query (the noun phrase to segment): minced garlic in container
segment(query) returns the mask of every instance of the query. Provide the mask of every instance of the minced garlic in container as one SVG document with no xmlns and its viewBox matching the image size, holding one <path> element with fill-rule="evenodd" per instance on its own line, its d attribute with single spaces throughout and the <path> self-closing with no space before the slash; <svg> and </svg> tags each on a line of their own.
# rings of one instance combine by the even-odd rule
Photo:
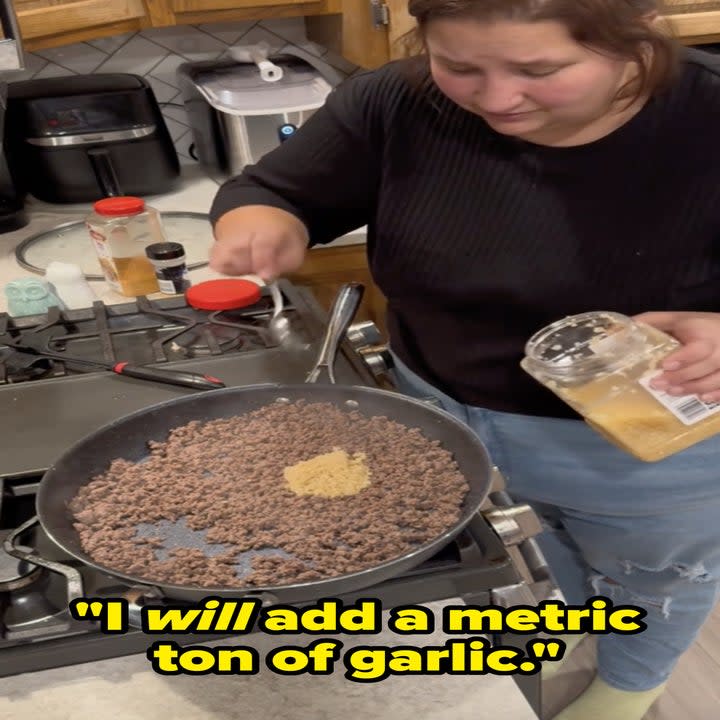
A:
<svg viewBox="0 0 720 720">
<path fill-rule="evenodd" d="M 582 415 L 587 423 L 607 439 L 639 459 L 650 462 L 660 460 L 720 432 L 720 403 L 705 403 L 696 396 L 670 396 L 649 386 L 649 380 L 661 373 L 660 362 L 680 345 L 676 340 L 662 332 L 618 313 L 597 311 L 568 317 L 542 329 L 528 341 L 521 367 Z"/>
</svg>

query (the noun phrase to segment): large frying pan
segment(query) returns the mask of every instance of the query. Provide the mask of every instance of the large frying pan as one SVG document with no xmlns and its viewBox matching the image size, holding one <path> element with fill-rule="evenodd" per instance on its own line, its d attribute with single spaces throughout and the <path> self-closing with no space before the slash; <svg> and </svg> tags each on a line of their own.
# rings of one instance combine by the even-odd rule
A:
<svg viewBox="0 0 720 720">
<path fill-rule="evenodd" d="M 149 589 L 148 594 L 174 600 L 197 602 L 211 595 L 224 597 L 263 596 L 269 602 L 303 602 L 350 592 L 369 587 L 409 570 L 434 554 L 460 532 L 478 511 L 490 490 L 491 464 L 484 445 L 470 429 L 450 415 L 428 403 L 376 388 L 327 384 L 259 385 L 210 391 L 161 403 L 126 416 L 101 428 L 74 445 L 60 457 L 42 478 L 37 496 L 37 512 L 41 525 L 51 540 L 66 552 L 88 565 L 133 586 Z M 355 410 L 367 416 L 381 415 L 410 427 L 417 427 L 428 437 L 439 441 L 454 457 L 469 486 L 458 521 L 440 535 L 409 553 L 363 571 L 306 583 L 263 588 L 252 587 L 218 588 L 173 585 L 154 582 L 152 578 L 130 576 L 93 560 L 82 549 L 68 506 L 80 487 L 96 475 L 105 471 L 112 460 L 119 457 L 138 461 L 148 454 L 148 440 L 164 441 L 171 429 L 193 420 L 205 421 L 243 414 L 274 402 L 280 398 L 332 403 L 342 409 Z M 309 383 L 316 382 L 321 368 L 326 368 L 333 382 L 332 365 L 339 343 L 354 315 L 362 295 L 362 285 L 349 284 L 342 289 L 336 300 L 318 362 L 308 378 Z M 10 537 L 10 553 L 20 556 Z"/>
</svg>

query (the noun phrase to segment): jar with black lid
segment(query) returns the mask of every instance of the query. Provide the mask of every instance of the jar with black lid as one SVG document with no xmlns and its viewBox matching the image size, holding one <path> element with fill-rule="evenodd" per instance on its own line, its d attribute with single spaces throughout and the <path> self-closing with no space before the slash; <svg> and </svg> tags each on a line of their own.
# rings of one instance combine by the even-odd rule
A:
<svg viewBox="0 0 720 720">
<path fill-rule="evenodd" d="M 150 245 L 146 247 L 146 255 L 154 267 L 160 291 L 165 294 L 180 294 L 190 287 L 184 247 L 180 243 L 172 242 L 164 242 Z"/>
</svg>

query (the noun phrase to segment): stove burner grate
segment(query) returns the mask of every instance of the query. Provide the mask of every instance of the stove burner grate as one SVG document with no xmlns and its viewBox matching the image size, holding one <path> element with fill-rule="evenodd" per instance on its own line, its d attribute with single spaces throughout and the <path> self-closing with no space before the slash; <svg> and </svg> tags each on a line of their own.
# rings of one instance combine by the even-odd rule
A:
<svg viewBox="0 0 720 720">
<path fill-rule="evenodd" d="M 97 302 L 83 311 L 64 311 L 52 306 L 43 317 L 31 318 L 15 318 L 0 312 L 0 384 L 16 383 L 47 377 L 55 377 L 87 372 L 87 361 L 107 363 L 129 362 L 140 365 L 161 363 L 275 347 L 276 343 L 266 328 L 273 308 L 266 297 L 251 308 L 208 313 L 195 310 L 184 304 L 177 306 L 140 296 L 132 305 L 116 307 Z M 40 357 L 43 352 L 66 355 L 65 361 Z M 13 348 L 14 344 L 29 346 L 39 354 L 34 355 Z M 286 309 L 293 310 L 290 302 Z"/>
</svg>

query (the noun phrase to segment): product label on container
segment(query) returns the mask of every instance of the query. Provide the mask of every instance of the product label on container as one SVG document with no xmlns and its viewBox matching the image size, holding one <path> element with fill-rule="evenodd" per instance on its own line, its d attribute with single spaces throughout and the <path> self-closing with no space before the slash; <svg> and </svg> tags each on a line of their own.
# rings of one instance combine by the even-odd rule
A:
<svg viewBox="0 0 720 720">
<path fill-rule="evenodd" d="M 88 223 L 85 223 L 93 242 L 102 272 L 108 284 L 115 290 L 120 291 L 121 287 L 119 276 L 111 253 L 107 237 Z"/>
<path fill-rule="evenodd" d="M 172 280 L 167 280 L 158 278 L 158 284 L 161 292 L 168 294 L 177 294 L 178 290 L 176 289 L 175 284 Z"/>
<path fill-rule="evenodd" d="M 156 273 L 157 281 L 161 292 L 167 294 L 179 294 L 185 292 L 190 286 L 187 270 L 183 260 L 181 264 L 168 267 L 156 267 Z M 164 263 L 168 264 L 169 260 Z"/>
<path fill-rule="evenodd" d="M 650 386 L 651 380 L 663 373 L 656 373 L 638 380 L 640 384 L 659 402 L 685 425 L 693 425 L 719 412 L 720 412 L 720 402 L 704 402 L 695 395 L 673 396 Z"/>
</svg>

